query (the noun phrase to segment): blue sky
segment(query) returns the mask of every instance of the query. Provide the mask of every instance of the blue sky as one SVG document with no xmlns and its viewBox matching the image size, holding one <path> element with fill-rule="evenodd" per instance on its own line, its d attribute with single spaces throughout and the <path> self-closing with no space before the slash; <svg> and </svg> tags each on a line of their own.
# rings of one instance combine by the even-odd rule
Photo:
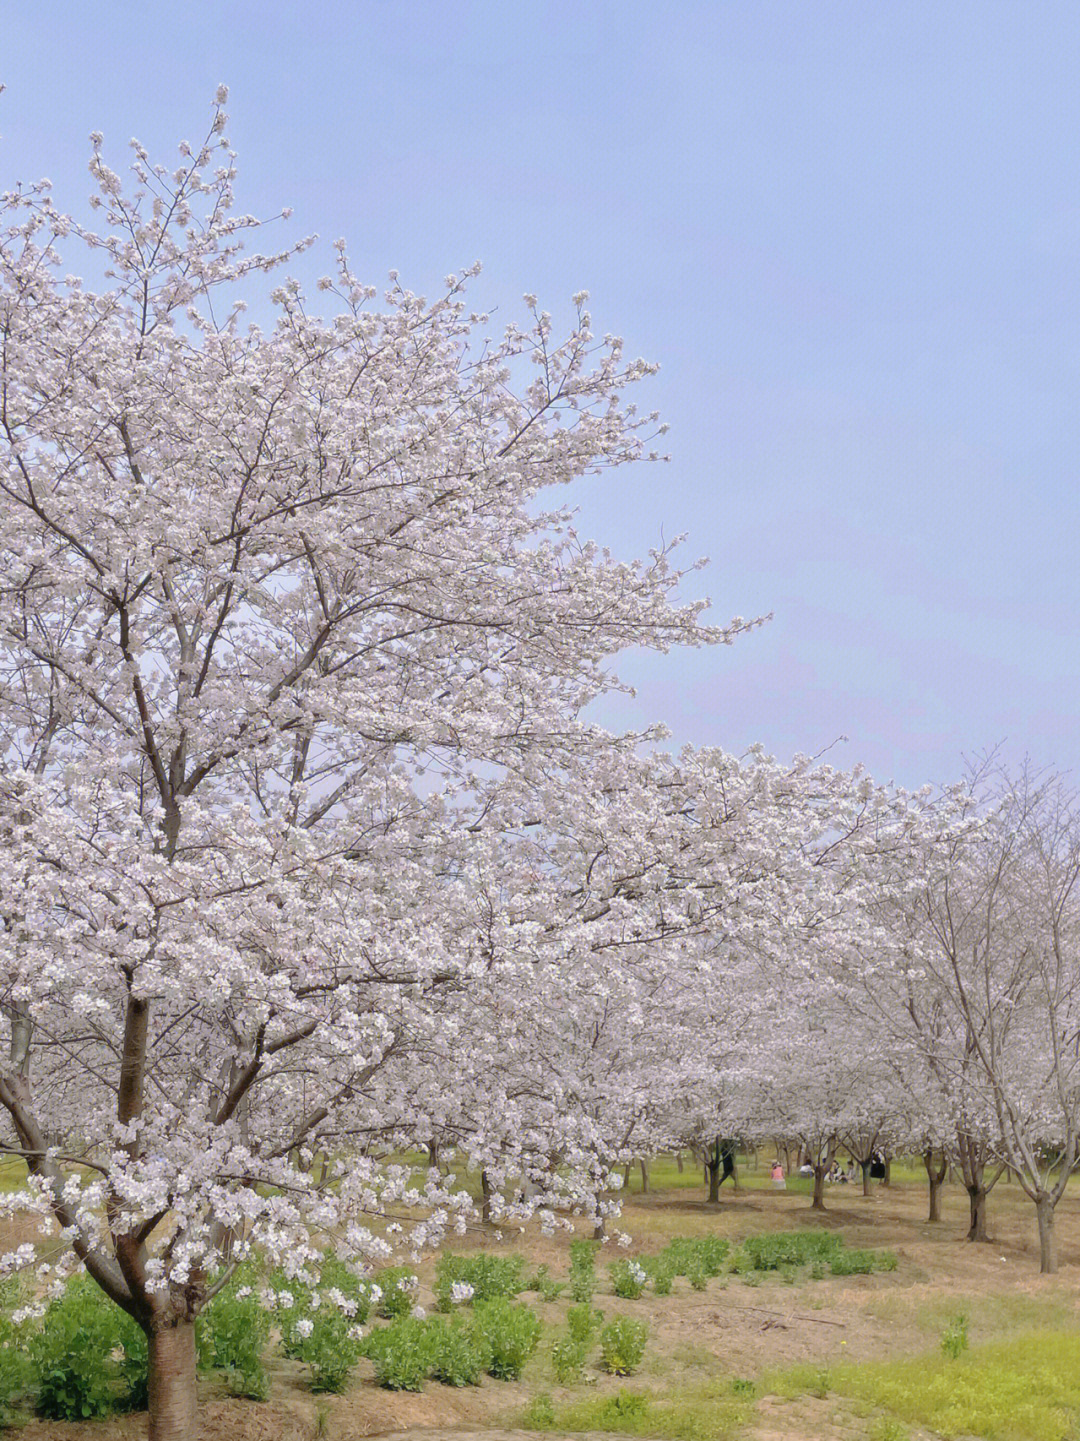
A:
<svg viewBox="0 0 1080 1441">
<path fill-rule="evenodd" d="M 589 288 L 595 324 L 664 367 L 639 398 L 670 421 L 671 465 L 619 471 L 580 490 L 581 529 L 627 555 L 688 530 L 688 555 L 712 558 L 702 584 L 720 618 L 774 612 L 773 622 L 731 648 L 625 662 L 639 695 L 604 712 L 613 726 L 664 718 L 677 740 L 739 748 L 758 740 L 783 757 L 849 737 L 833 756 L 911 785 L 954 778 L 965 755 L 1004 741 L 1006 753 L 1073 770 L 1080 762 L 1080 405 L 1080 6 L 1048 0 L 691 3 L 372 0 L 304 6 L 283 3 L 14 5 L 2 7 L 1 183 L 50 175 L 60 204 L 73 209 L 87 193 L 87 133 L 101 128 L 114 167 L 134 133 L 165 159 L 200 132 L 216 84 L 228 82 L 241 209 L 267 213 L 292 204 L 294 234 L 317 230 L 327 244 L 305 270 L 323 272 L 329 241 L 346 235 L 357 270 L 377 285 L 393 267 L 412 289 L 433 292 L 444 273 L 482 259 L 475 304 L 518 315 L 524 291 L 566 316 L 572 292 Z"/>
</svg>

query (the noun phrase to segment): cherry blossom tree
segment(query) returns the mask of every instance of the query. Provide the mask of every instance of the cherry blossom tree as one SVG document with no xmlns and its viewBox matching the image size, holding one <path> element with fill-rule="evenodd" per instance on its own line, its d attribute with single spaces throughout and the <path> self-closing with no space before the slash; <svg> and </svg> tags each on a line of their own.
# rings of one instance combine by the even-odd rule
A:
<svg viewBox="0 0 1080 1441">
<path fill-rule="evenodd" d="M 463 1206 L 433 1172 L 419 1182 L 378 1162 L 370 1142 L 438 1126 L 423 1111 L 423 1058 L 444 1055 L 456 996 L 482 984 L 521 1014 L 544 1009 L 547 968 L 530 966 L 521 936 L 544 931 L 549 886 L 519 912 L 503 860 L 487 878 L 498 905 L 476 881 L 485 847 L 495 859 L 573 775 L 582 799 L 610 742 L 581 721 L 582 707 L 615 684 L 609 661 L 625 647 L 727 642 L 744 627 L 703 627 L 701 606 L 672 600 L 682 574 L 667 548 L 627 565 L 576 535 L 569 511 L 538 506 L 544 489 L 644 455 L 659 426 L 620 397 L 652 368 L 593 336 L 584 294 L 564 340 L 543 311 L 492 339 L 489 319 L 466 308 L 467 271 L 430 304 L 392 281 L 381 310 L 339 246 L 335 272 L 320 283 L 325 319 L 290 279 L 270 293 L 278 317 L 268 329 L 242 321 L 261 277 L 289 258 L 244 251 L 258 222 L 236 213 L 221 91 L 208 138 L 168 170 L 135 145 L 133 190 L 108 168 L 94 136 L 96 230 L 54 208 L 47 183 L 8 193 L 0 257 L 0 828 L 0 992 L 7 1031 L 0 1097 L 31 1178 L 24 1198 L 70 1245 L 70 1254 L 149 1335 L 151 1437 L 181 1441 L 196 1435 L 193 1319 L 228 1274 L 220 1268 L 257 1245 L 295 1267 L 313 1260 L 312 1233 L 336 1233 L 355 1256 L 382 1254 L 369 1218 L 398 1203 L 426 1212 L 411 1241 L 434 1239 Z M 658 909 L 647 874 L 635 885 L 611 872 L 604 917 L 578 916 L 582 936 Z M 473 1027 L 451 1051 L 450 1091 L 478 1094 L 490 1059 Z M 651 825 L 652 799 L 625 823 L 628 851 Z M 67 256 L 80 244 L 100 284 L 69 274 Z M 312 1158 L 357 1147 L 317 1183 Z M 566 903 L 553 921 L 569 939 Z"/>
<path fill-rule="evenodd" d="M 928 935 L 923 955 L 952 1011 L 956 1030 L 979 1082 L 985 1109 L 996 1120 L 995 1150 L 1035 1205 L 1043 1273 L 1058 1269 L 1053 1215 L 1080 1156 L 1080 822 L 1075 799 L 1058 777 L 1038 777 L 1024 771 L 1018 778 L 1002 774 L 992 795 L 984 799 L 975 788 L 966 804 L 981 811 L 981 822 L 949 849 L 949 869 L 930 875 L 922 900 Z"/>
<path fill-rule="evenodd" d="M 881 891 L 882 937 L 864 976 L 879 1012 L 902 1042 L 918 1048 L 926 1084 L 924 1108 L 939 1139 L 946 1134 L 943 1115 L 950 1113 L 957 1154 L 971 1203 L 970 1240 L 986 1240 L 985 1198 L 1005 1168 L 1015 1176 L 1036 1207 L 1042 1270 L 1056 1270 L 1053 1213 L 1077 1161 L 1080 1117 L 1080 1075 L 1076 1039 L 1080 1032 L 1080 911 L 1076 889 L 1080 868 L 1080 836 L 1075 801 L 1057 777 L 1009 776 L 985 762 L 964 782 L 939 798 L 914 855 Z"/>
<path fill-rule="evenodd" d="M 776 949 L 816 902 L 802 894 L 816 872 L 806 859 L 821 822 L 822 793 L 844 794 L 846 778 L 803 766 L 784 766 L 755 753 L 739 759 L 715 750 L 687 751 L 676 757 L 611 753 L 592 768 L 593 793 L 567 806 L 582 786 L 559 783 L 543 796 L 544 824 L 500 832 L 503 858 L 487 857 L 473 884 L 492 914 L 491 943 L 544 976 L 545 1001 L 522 1036 L 494 993 L 464 992 L 461 1024 L 501 1038 L 486 1094 L 498 1097 L 491 1127 L 515 1134 L 528 1129 L 510 1097 L 564 1119 L 569 1115 L 588 1116 L 594 1143 L 610 1166 L 685 1141 L 692 1111 L 712 1135 L 720 1119 L 716 1101 L 726 1052 L 737 1052 L 749 1013 L 759 1007 L 759 953 Z M 512 804 L 517 812 L 529 812 L 523 797 Z"/>
</svg>

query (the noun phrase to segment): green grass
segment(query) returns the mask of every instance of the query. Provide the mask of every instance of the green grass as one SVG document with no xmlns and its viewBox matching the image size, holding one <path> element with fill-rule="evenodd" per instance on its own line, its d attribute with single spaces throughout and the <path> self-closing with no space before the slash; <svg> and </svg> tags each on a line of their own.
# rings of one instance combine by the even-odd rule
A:
<svg viewBox="0 0 1080 1441">
<path fill-rule="evenodd" d="M 0 1161 L 0 1192 L 11 1192 L 20 1190 L 26 1185 L 27 1177 L 27 1168 L 24 1162 L 17 1159 Z"/>
<path fill-rule="evenodd" d="M 1080 1333 L 1043 1331 L 976 1347 L 954 1360 L 936 1353 L 900 1361 L 836 1366 L 824 1371 L 819 1367 L 798 1366 L 767 1380 L 771 1388 L 790 1397 L 802 1393 L 821 1394 L 822 1389 L 881 1408 L 893 1420 L 930 1429 L 945 1439 L 973 1436 L 993 1441 L 1072 1441 L 1080 1426 Z"/>
<path fill-rule="evenodd" d="M 763 1377 L 756 1388 L 758 1396 L 770 1393 L 790 1397 L 834 1395 L 851 1402 L 859 1415 L 877 1412 L 866 1435 L 900 1441 L 909 1425 L 928 1429 L 944 1439 L 976 1437 L 991 1441 L 1070 1441 L 1080 1433 L 1080 1333 L 1044 1331 L 971 1349 L 953 1361 L 936 1352 L 904 1361 L 826 1366 L 803 1365 Z M 521 1418 L 530 1429 L 608 1433 L 682 1441 L 712 1441 L 736 1436 L 752 1419 L 753 1403 L 746 1384 L 718 1378 L 650 1391 L 637 1389 L 579 1400 L 555 1400 L 546 1412 Z"/>
<path fill-rule="evenodd" d="M 701 1200 L 707 1196 L 707 1186 L 703 1169 L 684 1151 L 684 1170 L 680 1173 L 673 1155 L 657 1155 L 649 1160 L 649 1191 L 687 1191 L 700 1193 Z M 760 1156 L 756 1171 L 750 1158 L 740 1154 L 737 1160 L 740 1187 L 753 1190 L 773 1190 L 769 1170 Z M 640 1168 L 636 1163 L 630 1170 L 629 1184 L 622 1186 L 622 1194 L 636 1196 L 642 1194 Z M 721 1198 L 733 1191 L 733 1181 L 730 1177 L 721 1188 Z"/>
<path fill-rule="evenodd" d="M 706 1199 L 707 1187 L 702 1168 L 684 1150 L 683 1155 L 684 1170 L 680 1173 L 673 1155 L 656 1155 L 649 1160 L 649 1192 L 685 1192 L 702 1201 Z M 774 1192 L 769 1166 L 772 1157 L 761 1150 L 756 1159 L 741 1152 L 737 1159 L 740 1188 L 747 1191 Z M 478 1201 L 481 1193 L 479 1171 L 467 1172 L 462 1158 L 455 1157 L 443 1167 L 456 1183 Z M 895 1184 L 915 1183 L 925 1186 L 926 1178 L 920 1159 L 898 1159 L 892 1162 L 891 1180 Z M 422 1150 L 396 1153 L 391 1159 L 399 1163 L 411 1166 L 422 1173 L 428 1166 L 428 1157 Z M 809 1197 L 813 1194 L 813 1179 L 793 1174 L 786 1178 L 787 1193 Z M 834 1205 L 842 1198 L 861 1196 L 861 1181 L 845 1186 L 828 1186 L 826 1192 L 826 1206 L 831 1196 Z M 640 1166 L 635 1162 L 630 1172 L 629 1183 L 618 1193 L 625 1197 L 640 1197 L 642 1193 Z M 734 1191 L 730 1177 L 721 1188 L 721 1202 Z M 873 1182 L 874 1194 L 878 1192 L 878 1182 Z"/>
<path fill-rule="evenodd" d="M 527 1411 L 518 1421 L 529 1429 L 568 1432 L 600 1432 L 681 1441 L 717 1441 L 736 1436 L 752 1416 L 752 1401 L 734 1391 L 728 1378 L 656 1391 L 622 1389 L 615 1395 L 572 1401 L 555 1401 L 550 1409 Z"/>
<path fill-rule="evenodd" d="M 703 1199 L 708 1194 L 703 1169 L 687 1153 L 683 1152 L 684 1171 L 680 1173 L 673 1155 L 656 1155 L 649 1162 L 649 1191 L 698 1191 Z M 754 1159 L 742 1152 L 737 1159 L 740 1188 L 773 1192 L 769 1163 L 773 1157 L 760 1150 L 755 1166 Z M 891 1167 L 891 1184 L 917 1183 L 926 1186 L 926 1173 L 920 1158 L 895 1158 Z M 787 1176 L 786 1189 L 797 1194 L 812 1195 L 814 1179 L 801 1177 L 796 1174 Z M 842 1186 L 831 1185 L 826 1188 L 826 1197 L 861 1195 L 861 1171 L 855 1183 Z M 636 1196 L 641 1194 L 640 1167 L 635 1163 L 630 1172 L 629 1184 L 623 1187 L 623 1194 Z M 733 1181 L 729 1178 L 721 1187 L 721 1197 L 733 1190 Z M 879 1186 L 876 1181 L 871 1184 L 876 1195 Z"/>
<path fill-rule="evenodd" d="M 974 1293 L 960 1290 L 931 1299 L 917 1299 L 903 1292 L 888 1292 L 868 1299 L 865 1306 L 866 1313 L 886 1322 L 913 1323 L 929 1336 L 937 1336 L 955 1313 L 962 1311 L 970 1317 L 972 1340 L 978 1343 L 1033 1330 L 1069 1330 L 1075 1323 L 1075 1308 L 1071 1293 L 1066 1295 L 1044 1292 L 1034 1295 L 1023 1293 Z"/>
</svg>

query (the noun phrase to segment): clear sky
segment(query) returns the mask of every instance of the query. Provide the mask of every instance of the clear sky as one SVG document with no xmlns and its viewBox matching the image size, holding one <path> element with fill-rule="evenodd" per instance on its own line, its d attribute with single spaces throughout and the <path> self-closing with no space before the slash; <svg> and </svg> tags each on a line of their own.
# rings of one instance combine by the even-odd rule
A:
<svg viewBox="0 0 1080 1441">
<path fill-rule="evenodd" d="M 89 191 L 87 133 L 105 131 L 107 158 L 119 169 L 131 134 L 168 160 L 178 139 L 198 137 L 218 82 L 231 85 L 229 135 L 240 156 L 239 207 L 264 214 L 292 204 L 294 234 L 317 230 L 327 243 L 305 272 L 326 271 L 329 240 L 346 235 L 357 269 L 375 285 L 394 267 L 409 288 L 433 293 L 444 273 L 482 259 L 475 304 L 520 316 L 524 291 L 564 316 L 573 291 L 589 288 L 594 323 L 664 367 L 638 398 L 670 421 L 671 464 L 623 471 L 581 490 L 581 529 L 627 555 L 688 530 L 690 556 L 711 556 L 702 585 L 718 618 L 774 612 L 772 623 L 730 648 L 625 663 L 639 696 L 604 715 L 614 725 L 664 718 L 677 739 L 738 749 L 757 739 L 782 757 L 848 736 L 834 758 L 910 784 L 954 778 L 964 755 L 1004 741 L 1007 753 L 1080 770 L 1080 350 L 1080 7 L 1072 0 L 787 0 L 528 0 L 340 0 L 207 4 L 0 2 L 0 184 L 50 175 L 59 205 L 73 209 Z"/>
</svg>

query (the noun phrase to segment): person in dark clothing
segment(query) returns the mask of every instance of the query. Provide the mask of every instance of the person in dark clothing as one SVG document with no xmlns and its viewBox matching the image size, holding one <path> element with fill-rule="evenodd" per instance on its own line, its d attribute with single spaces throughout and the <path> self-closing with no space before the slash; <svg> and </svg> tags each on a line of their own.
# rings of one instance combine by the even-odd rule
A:
<svg viewBox="0 0 1080 1441">
<path fill-rule="evenodd" d="M 725 1180 L 734 1175 L 736 1152 L 736 1142 L 730 1139 L 721 1142 L 720 1152 L 722 1167 L 722 1174 L 719 1184 L 723 1184 Z"/>
</svg>

